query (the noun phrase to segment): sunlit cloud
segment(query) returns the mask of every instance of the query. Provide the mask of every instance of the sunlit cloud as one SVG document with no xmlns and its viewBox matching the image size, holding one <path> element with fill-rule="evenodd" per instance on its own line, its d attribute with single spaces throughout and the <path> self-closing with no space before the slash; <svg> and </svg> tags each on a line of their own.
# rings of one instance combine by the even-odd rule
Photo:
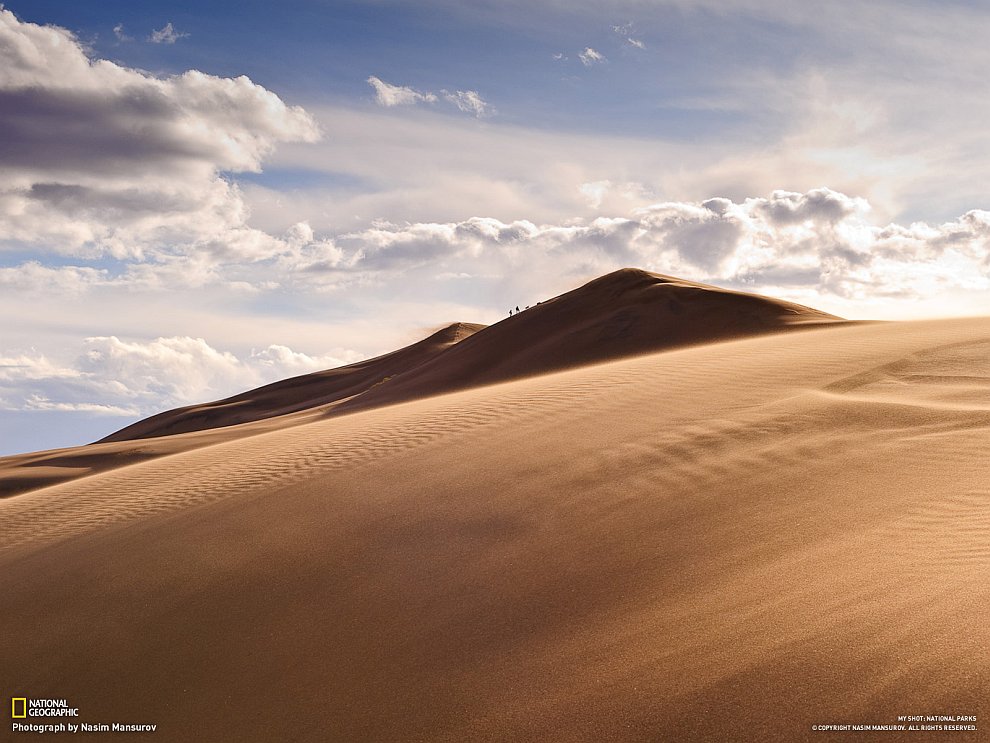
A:
<svg viewBox="0 0 990 743">
<path fill-rule="evenodd" d="M 379 105 L 389 107 L 407 105 L 413 105 L 421 102 L 432 103 L 438 100 L 435 94 L 427 92 L 421 92 L 410 87 L 393 85 L 385 82 L 375 76 L 368 76 L 367 81 L 375 91 L 376 101 Z"/>
<path fill-rule="evenodd" d="M 606 57 L 601 53 L 591 47 L 587 47 L 577 55 L 584 66 L 589 67 L 597 64 L 601 64 L 607 61 Z"/>
<path fill-rule="evenodd" d="M 410 106 L 422 103 L 432 104 L 442 100 L 452 105 L 460 111 L 471 114 L 478 118 L 490 115 L 494 112 L 490 104 L 483 99 L 477 91 L 471 90 L 463 91 L 442 89 L 439 94 L 427 91 L 421 91 L 411 87 L 394 85 L 386 82 L 375 76 L 370 76 L 367 81 L 375 91 L 375 99 L 378 105 L 388 108 L 398 106 Z"/>
<path fill-rule="evenodd" d="M 451 103 L 463 112 L 470 113 L 479 118 L 492 114 L 492 107 L 485 101 L 480 96 L 476 91 L 451 91 L 443 90 L 442 94 L 445 100 Z"/>
</svg>

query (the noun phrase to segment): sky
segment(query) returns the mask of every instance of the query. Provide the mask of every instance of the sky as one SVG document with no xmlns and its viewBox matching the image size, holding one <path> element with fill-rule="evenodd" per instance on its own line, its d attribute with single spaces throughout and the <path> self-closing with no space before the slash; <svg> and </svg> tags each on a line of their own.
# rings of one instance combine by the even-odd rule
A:
<svg viewBox="0 0 990 743">
<path fill-rule="evenodd" d="M 454 0 L 99 2 L 34 0 L 4 4 L 0 15 L 0 455 L 86 443 L 160 410 L 226 396 L 277 379 L 360 360 L 405 345 L 452 321 L 495 323 L 517 305 L 533 304 L 611 270 L 632 266 L 804 303 L 848 318 L 889 320 L 990 314 L 989 84 L 990 8 L 977 2 L 775 2 L 764 0 Z"/>
</svg>

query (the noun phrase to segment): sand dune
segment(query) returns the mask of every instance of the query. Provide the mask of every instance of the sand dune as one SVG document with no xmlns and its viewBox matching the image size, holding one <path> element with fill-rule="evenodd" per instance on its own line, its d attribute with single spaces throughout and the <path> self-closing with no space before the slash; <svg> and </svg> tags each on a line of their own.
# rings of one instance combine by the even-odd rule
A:
<svg viewBox="0 0 990 743">
<path fill-rule="evenodd" d="M 321 406 L 327 414 L 351 412 L 491 383 L 648 352 L 731 338 L 843 321 L 837 317 L 807 307 L 767 297 L 728 290 L 630 268 L 618 270 L 489 327 L 465 323 L 454 324 L 409 347 L 366 362 L 286 380 L 213 403 L 168 411 L 127 427 L 101 440 L 105 442 L 170 435 L 244 423 Z"/>
<path fill-rule="evenodd" d="M 234 428 L 174 436 L 230 434 L 192 451 L 151 459 L 0 501 L 1 684 L 38 696 L 67 697 L 94 717 L 158 723 L 157 739 L 172 741 L 368 740 L 379 741 L 710 741 L 944 740 L 948 733 L 819 733 L 811 725 L 834 723 L 896 724 L 898 714 L 985 715 L 990 684 L 990 572 L 990 372 L 990 318 L 824 327 L 672 350 L 280 427 L 237 439 Z M 986 733 L 954 733 L 954 740 L 976 740 Z"/>
<path fill-rule="evenodd" d="M 475 386 L 648 352 L 736 337 L 812 327 L 842 319 L 806 307 L 766 297 L 727 290 L 635 269 L 623 268 L 490 327 L 460 322 L 446 327 L 415 344 L 377 358 L 336 369 L 291 378 L 218 401 L 166 411 L 133 424 L 102 439 L 96 445 L 0 458 L 0 498 L 151 458 L 173 454 L 228 439 L 306 423 L 316 417 L 345 414 Z M 215 429 L 237 427 L 223 433 Z"/>
</svg>

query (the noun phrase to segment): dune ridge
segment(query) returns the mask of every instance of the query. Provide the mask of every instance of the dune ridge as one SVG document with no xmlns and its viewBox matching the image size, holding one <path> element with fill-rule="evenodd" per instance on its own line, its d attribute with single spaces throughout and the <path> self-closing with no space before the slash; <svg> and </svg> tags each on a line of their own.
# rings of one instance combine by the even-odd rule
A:
<svg viewBox="0 0 990 743">
<path fill-rule="evenodd" d="M 734 338 L 845 322 L 840 318 L 796 304 L 634 269 L 620 269 L 491 326 L 457 322 L 401 350 L 348 366 L 284 380 L 221 400 L 166 411 L 130 425 L 88 446 L 0 458 L 0 498 L 145 460 L 186 451 L 236 436 L 252 436 L 275 428 L 306 423 L 316 417 L 346 414 L 448 392 L 650 352 Z"/>
<path fill-rule="evenodd" d="M 809 328 L 846 321 L 835 316 L 800 305 L 763 296 L 724 289 L 638 269 L 626 268 L 607 274 L 569 292 L 540 303 L 472 335 L 437 356 L 336 407 L 334 413 L 350 412 L 455 390 L 531 376 L 634 355 L 768 333 Z"/>
<path fill-rule="evenodd" d="M 154 437 L 244 423 L 322 406 L 327 413 L 350 412 L 487 384 L 654 351 L 821 324 L 844 322 L 841 318 L 800 305 L 758 295 L 724 289 L 628 267 L 608 274 L 490 326 L 456 323 L 407 348 L 368 361 L 279 382 L 216 402 L 168 411 L 136 423 L 100 440 L 105 442 Z"/>
</svg>

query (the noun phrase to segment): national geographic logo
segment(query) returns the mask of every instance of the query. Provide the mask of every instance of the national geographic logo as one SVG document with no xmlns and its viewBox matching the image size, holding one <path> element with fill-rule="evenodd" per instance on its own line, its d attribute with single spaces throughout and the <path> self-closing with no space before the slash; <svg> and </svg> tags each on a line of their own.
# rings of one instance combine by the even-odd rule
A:
<svg viewBox="0 0 990 743">
<path fill-rule="evenodd" d="M 31 717 L 78 717 L 80 709 L 70 706 L 67 699 L 38 699 L 22 697 L 11 698 L 12 718 L 17 719 L 25 719 Z"/>
</svg>

